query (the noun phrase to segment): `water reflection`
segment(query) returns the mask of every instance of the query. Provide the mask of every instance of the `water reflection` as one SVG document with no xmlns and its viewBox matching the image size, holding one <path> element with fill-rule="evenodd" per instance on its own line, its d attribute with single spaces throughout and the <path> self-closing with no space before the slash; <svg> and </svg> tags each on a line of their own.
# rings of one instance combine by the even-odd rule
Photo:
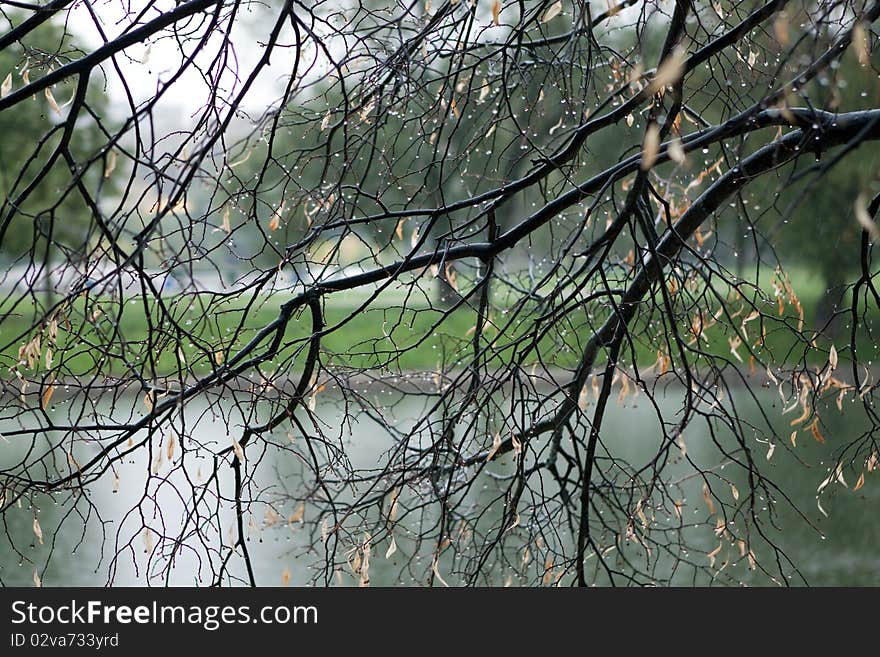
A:
<svg viewBox="0 0 880 657">
<path fill-rule="evenodd" d="M 41 528 L 60 527 L 60 531 L 46 531 L 41 545 L 33 529 L 34 511 L 25 505 L 6 514 L 4 532 L 0 539 L 0 577 L 5 585 L 33 586 L 36 569 L 46 586 L 101 585 L 143 585 L 151 537 L 135 531 L 143 519 L 128 512 L 144 495 L 147 478 L 143 462 L 131 462 L 120 468 L 118 493 L 110 476 L 89 488 L 90 505 L 69 495 L 54 502 L 41 502 L 38 517 Z M 835 484 L 821 499 L 827 518 L 816 505 L 816 489 L 833 461 L 834 447 L 858 436 L 863 424 L 858 412 L 823 415 L 828 427 L 826 444 L 820 444 L 802 435 L 796 448 L 787 449 L 787 418 L 780 419 L 778 445 L 765 466 L 790 498 L 798 503 L 807 520 L 784 503 L 775 504 L 775 539 L 810 584 L 817 585 L 880 585 L 880 505 L 880 473 L 867 474 L 865 485 L 856 492 Z M 256 517 L 249 542 L 258 584 L 278 585 L 289 576 L 290 585 L 310 583 L 317 555 L 304 549 L 312 542 L 296 516 L 304 512 L 293 502 L 279 508 L 281 522 L 267 523 Z M 656 412 L 648 403 L 634 406 L 610 408 L 606 422 L 605 445 L 617 455 L 637 464 L 656 452 L 658 441 Z M 354 428 L 346 448 L 355 466 L 375 465 L 378 455 L 391 446 L 391 439 L 374 421 L 363 417 Z M 406 535 L 396 536 L 398 551 L 387 558 L 388 544 L 374 546 L 370 574 L 371 584 L 417 584 L 404 569 L 408 547 Z M 211 583 L 212 573 L 196 551 L 177 549 L 167 578 L 152 584 L 201 585 Z M 706 514 L 698 479 L 688 480 L 689 469 L 681 463 L 670 465 L 669 476 L 681 479 L 683 522 L 703 520 Z M 170 486 L 157 488 L 143 507 L 169 527 L 179 526 L 183 518 L 181 501 Z M 296 456 L 282 452 L 260 466 L 258 485 L 279 493 L 289 476 L 297 471 Z M 717 464 L 717 452 L 704 425 L 695 423 L 685 434 L 688 455 L 703 466 Z M 220 443 L 226 433 L 222 422 L 204 417 L 200 425 L 200 441 Z M 688 555 L 693 561 L 703 563 L 718 540 L 703 528 L 691 538 L 705 552 Z M 733 580 L 749 583 L 767 584 L 767 578 L 740 563 Z M 335 403 L 327 399 L 319 410 L 329 425 L 340 426 L 343 416 Z M 732 467 L 727 474 L 738 489 L 748 490 L 748 483 Z M 190 463 L 186 472 L 196 478 L 209 464 Z M 20 447 L 12 443 L 5 445 L 5 464 Z M 16 536 L 21 555 L 14 552 L 6 535 Z M 689 585 L 692 575 L 683 573 L 672 581 Z M 502 572 L 492 574 L 492 584 L 506 583 Z M 406 401 L 397 407 L 398 418 L 408 415 Z M 766 459 L 767 446 L 755 444 L 756 453 Z M 479 490 L 473 493 L 482 502 L 488 502 L 489 494 Z M 233 517 L 225 515 L 219 526 L 229 528 Z M 187 412 L 200 415 L 206 410 L 194 405 Z M 422 409 L 413 402 L 408 414 L 413 416 Z M 333 583 L 355 584 L 348 575 Z M 674 411 L 677 403 L 671 399 L 663 410 Z"/>
</svg>

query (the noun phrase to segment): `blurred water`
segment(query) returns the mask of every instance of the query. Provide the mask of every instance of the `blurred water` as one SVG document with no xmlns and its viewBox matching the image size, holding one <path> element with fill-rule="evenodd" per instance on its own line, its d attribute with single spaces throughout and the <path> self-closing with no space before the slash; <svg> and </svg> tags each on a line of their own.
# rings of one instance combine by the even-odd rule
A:
<svg viewBox="0 0 880 657">
<path fill-rule="evenodd" d="M 768 530 L 811 585 L 880 585 L 880 472 L 866 474 L 865 485 L 854 493 L 855 476 L 847 474 L 848 488 L 832 483 L 821 498 L 826 518 L 816 504 L 816 488 L 828 473 L 836 448 L 858 437 L 864 421 L 855 407 L 822 415 L 828 426 L 824 446 L 802 431 L 797 447 L 790 450 L 788 416 L 779 419 L 779 435 L 772 460 L 760 463 L 804 513 L 809 523 L 786 503 L 775 504 L 775 530 L 767 524 Z M 39 516 L 45 543 L 40 546 L 32 534 L 33 510 L 25 506 L 8 511 L 0 538 L 0 577 L 5 585 L 33 586 L 35 563 L 46 586 L 97 585 L 144 585 L 146 552 L 143 535 L 132 531 L 140 519 L 127 513 L 144 494 L 147 470 L 143 457 L 120 468 L 118 493 L 110 476 L 89 488 L 93 505 L 40 503 Z M 264 518 L 256 516 L 249 543 L 258 584 L 280 585 L 283 572 L 289 571 L 291 584 L 309 583 L 316 554 L 302 551 L 309 542 L 300 523 L 287 524 L 287 515 L 296 513 L 296 503 L 280 504 L 280 523 L 264 528 Z M 617 455 L 639 465 L 656 452 L 659 441 L 654 407 L 644 402 L 623 407 L 611 406 L 605 423 L 605 446 Z M 375 464 L 379 455 L 393 443 L 385 431 L 370 419 L 361 419 L 352 429 L 347 448 L 354 464 L 364 466 Z M 297 487 L 290 478 L 297 470 L 295 456 L 267 451 L 256 479 L 269 495 Z M 203 585 L 211 583 L 211 573 L 195 551 L 182 549 L 177 552 L 167 582 L 174 585 Z M 146 505 L 153 527 L 160 519 L 168 528 L 180 525 L 184 506 L 169 484 L 149 491 L 155 502 Z M 421 584 L 401 572 L 400 556 L 384 560 L 385 544 L 374 548 L 371 571 L 371 584 Z M 688 428 L 685 437 L 689 457 L 702 466 L 717 464 L 717 453 L 706 425 L 697 423 Z M 205 413 L 206 409 L 195 404 L 187 407 L 188 417 L 200 418 L 196 438 L 208 444 L 228 445 L 224 422 Z M 685 495 L 684 518 L 702 519 L 707 514 L 698 479 L 682 483 Z M 337 405 L 326 400 L 318 410 L 330 426 L 340 426 L 343 417 Z M 768 583 L 768 579 L 740 566 L 735 580 L 755 584 Z M 397 417 L 415 416 L 422 408 L 405 400 L 394 409 Z M 190 463 L 187 472 L 192 478 L 209 471 L 210 462 Z M 726 471 L 741 491 L 748 490 L 748 483 L 733 467 Z M 670 466 L 669 477 L 687 477 L 689 469 L 682 463 Z M 695 539 L 709 551 L 719 543 L 710 533 Z M 5 446 L 4 465 L 18 449 L 13 439 Z M 767 444 L 753 444 L 755 455 L 766 460 Z M 659 402 L 664 411 L 675 412 L 676 399 Z M 223 467 L 222 488 L 230 490 L 229 468 Z M 13 552 L 8 536 L 14 536 L 23 556 Z M 687 555 L 695 561 L 706 562 L 705 553 Z M 227 513 L 220 524 L 230 528 L 233 519 Z M 109 558 L 119 551 L 122 557 L 114 564 Z M 92 514 L 84 523 L 76 514 Z M 676 583 L 688 584 L 684 574 Z M 152 580 L 154 586 L 167 580 Z M 352 584 L 350 577 L 339 583 Z"/>
</svg>

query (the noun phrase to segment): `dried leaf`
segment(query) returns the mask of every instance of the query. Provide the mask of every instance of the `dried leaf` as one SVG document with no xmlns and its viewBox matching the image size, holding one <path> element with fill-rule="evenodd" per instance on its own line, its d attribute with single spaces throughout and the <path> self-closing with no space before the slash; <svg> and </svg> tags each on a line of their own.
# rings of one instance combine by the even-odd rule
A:
<svg viewBox="0 0 880 657">
<path fill-rule="evenodd" d="M 766 460 L 770 461 L 775 451 L 776 445 L 772 441 L 769 445 L 768 450 L 766 454 Z"/>
<path fill-rule="evenodd" d="M 521 455 L 522 451 L 522 443 L 516 435 L 511 435 L 511 440 L 514 454 L 517 458 Z"/>
<path fill-rule="evenodd" d="M 43 537 L 43 533 L 39 522 L 37 517 L 35 515 L 33 522 L 33 532 L 41 546 L 44 542 Z"/>
<path fill-rule="evenodd" d="M 117 154 L 115 150 L 110 150 L 107 155 L 104 172 L 103 175 L 105 179 L 110 177 L 116 167 L 118 158 Z"/>
<path fill-rule="evenodd" d="M 493 444 L 486 458 L 486 462 L 491 461 L 502 445 L 502 441 L 500 433 L 496 432 L 493 438 Z"/>
<path fill-rule="evenodd" d="M 230 210 L 228 206 L 225 206 L 222 217 L 222 228 L 227 234 L 231 233 Z"/>
<path fill-rule="evenodd" d="M 327 129 L 329 125 L 331 118 L 331 112 L 328 110 L 322 121 L 320 125 L 320 130 L 323 131 Z"/>
<path fill-rule="evenodd" d="M 244 463 L 244 453 L 242 447 L 234 435 L 231 438 L 234 453 L 240 463 Z"/>
<path fill-rule="evenodd" d="M 395 554 L 397 550 L 397 546 L 394 538 L 392 534 L 390 543 L 385 553 L 385 560 L 389 559 Z"/>
<path fill-rule="evenodd" d="M 12 73 L 9 73 L 4 79 L 0 87 L 0 98 L 7 96 L 11 92 L 13 81 Z"/>
<path fill-rule="evenodd" d="M 740 363 L 744 362 L 742 358 L 738 352 L 738 348 L 741 346 L 742 342 L 741 338 L 738 336 L 732 337 L 734 338 L 729 338 L 730 352 Z"/>
<path fill-rule="evenodd" d="M 448 584 L 439 573 L 439 554 L 434 556 L 432 566 L 432 570 L 435 576 L 444 586 L 448 587 Z"/>
<path fill-rule="evenodd" d="M 291 573 L 288 567 L 285 568 L 282 573 L 281 578 L 281 587 L 288 587 L 291 577 Z"/>
<path fill-rule="evenodd" d="M 456 118 L 460 118 L 461 114 L 460 110 L 458 109 L 456 100 L 453 96 L 450 103 L 450 108 Z"/>
<path fill-rule="evenodd" d="M 152 474 L 157 475 L 160 470 L 163 463 L 163 454 L 161 449 L 157 450 L 151 469 Z"/>
<path fill-rule="evenodd" d="M 708 483 L 704 482 L 703 487 L 703 494 L 704 500 L 709 511 L 710 515 L 714 515 L 715 511 L 714 503 L 711 496 L 711 492 Z"/>
<path fill-rule="evenodd" d="M 854 209 L 856 218 L 864 231 L 868 233 L 872 240 L 880 239 L 880 229 L 875 222 L 870 216 L 867 209 L 867 203 L 863 194 L 860 194 L 855 201 Z"/>
<path fill-rule="evenodd" d="M 676 84 L 681 78 L 684 73 L 684 66 L 686 59 L 686 54 L 683 48 L 676 47 L 660 64 L 649 88 L 651 94 L 656 93 L 669 86 Z"/>
<path fill-rule="evenodd" d="M 865 478 L 864 473 L 860 473 L 860 475 L 853 489 L 854 492 L 860 490 L 863 486 L 865 482 Z"/>
<path fill-rule="evenodd" d="M 832 345 L 829 352 L 829 363 L 830 371 L 833 372 L 836 368 L 838 364 L 838 354 L 834 346 Z"/>
<path fill-rule="evenodd" d="M 42 582 L 40 577 L 36 568 L 35 568 L 33 572 L 33 581 L 36 587 L 42 587 Z"/>
<path fill-rule="evenodd" d="M 734 501 L 738 501 L 739 499 L 739 492 L 736 486 L 732 483 L 730 485 L 731 491 Z"/>
<path fill-rule="evenodd" d="M 711 552 L 706 555 L 709 557 L 710 563 L 710 567 L 714 566 L 717 555 L 721 552 L 723 546 L 723 542 L 719 542 L 718 547 Z"/>
<path fill-rule="evenodd" d="M 870 41 L 868 31 L 864 21 L 857 21 L 852 29 L 852 46 L 857 56 L 860 65 L 867 66 L 870 64 Z"/>
<path fill-rule="evenodd" d="M 274 232 L 280 228 L 281 222 L 281 212 L 283 208 L 283 203 L 278 209 L 274 211 L 272 216 L 268 225 L 269 230 Z"/>
<path fill-rule="evenodd" d="M 61 114 L 61 109 L 58 105 L 49 87 L 47 87 L 44 92 L 46 98 L 49 105 L 56 113 Z"/>
<path fill-rule="evenodd" d="M 492 21 L 495 26 L 500 25 L 500 21 L 499 16 L 502 8 L 501 5 L 501 0 L 493 0 L 491 5 Z"/>
<path fill-rule="evenodd" d="M 777 41 L 782 48 L 786 47 L 790 44 L 789 25 L 789 21 L 787 15 L 783 12 L 778 15 L 775 20 L 773 26 L 774 34 Z"/>
<path fill-rule="evenodd" d="M 302 524 L 304 521 L 305 503 L 301 501 L 294 511 L 288 518 L 288 526 L 297 523 Z"/>
<path fill-rule="evenodd" d="M 556 0 L 558 1 L 553 4 L 546 10 L 541 18 L 541 23 L 546 23 L 553 19 L 561 13 L 563 8 L 563 4 L 561 0 Z"/>
<path fill-rule="evenodd" d="M 820 443 L 825 443 L 825 438 L 821 433 L 818 426 L 819 419 L 818 417 L 813 420 L 810 426 L 810 430 L 815 440 Z"/>
<path fill-rule="evenodd" d="M 173 459 L 176 443 L 176 439 L 175 434 L 172 433 L 169 437 L 167 448 L 167 459 L 170 463 Z"/>
<path fill-rule="evenodd" d="M 359 570 L 360 574 L 360 579 L 359 586 L 366 587 L 370 585 L 369 570 L 369 566 L 371 550 L 371 537 L 368 533 L 365 537 L 364 542 L 362 547 L 363 557 L 361 562 L 361 566 Z"/>
<path fill-rule="evenodd" d="M 659 128 L 656 123 L 652 123 L 646 131 L 642 148 L 641 165 L 641 170 L 648 170 L 653 166 L 656 161 L 659 149 Z"/>
<path fill-rule="evenodd" d="M 491 86 L 488 81 L 488 80 L 484 78 L 480 91 L 478 98 L 478 102 L 483 102 L 489 94 L 491 90 Z"/>
<path fill-rule="evenodd" d="M 686 160 L 686 155 L 681 140 L 677 138 L 670 142 L 667 151 L 671 160 L 678 164 L 684 164 Z"/>
<path fill-rule="evenodd" d="M 55 383 L 51 383 L 46 389 L 42 397 L 42 409 L 45 410 L 48 408 L 51 399 L 54 392 L 55 387 Z"/>
</svg>

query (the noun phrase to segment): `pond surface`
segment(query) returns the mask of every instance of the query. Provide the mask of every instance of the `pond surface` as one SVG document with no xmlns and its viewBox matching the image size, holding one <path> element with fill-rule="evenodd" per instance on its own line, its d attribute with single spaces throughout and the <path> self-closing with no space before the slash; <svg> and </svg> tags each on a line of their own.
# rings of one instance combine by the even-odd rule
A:
<svg viewBox="0 0 880 657">
<path fill-rule="evenodd" d="M 811 585 L 880 585 L 880 472 L 866 473 L 863 487 L 853 492 L 856 476 L 846 474 L 848 488 L 834 482 L 822 495 L 823 514 L 816 502 L 816 490 L 834 462 L 835 449 L 859 436 L 865 422 L 859 409 L 855 406 L 823 417 L 827 424 L 825 445 L 817 443 L 803 430 L 794 449 L 789 445 L 789 416 L 781 417 L 773 458 L 761 465 L 799 507 L 809 522 L 786 504 L 777 504 L 773 537 Z M 36 563 L 45 586 L 104 585 L 144 585 L 145 546 L 139 535 L 128 545 L 115 546 L 117 530 L 138 519 L 127 513 L 144 492 L 144 462 L 131 462 L 120 469 L 118 493 L 110 476 L 90 488 L 94 508 L 78 504 L 78 513 L 91 512 L 88 531 L 83 532 L 83 520 L 70 516 L 71 504 L 41 503 L 38 516 L 45 535 L 43 546 L 33 539 L 33 510 L 24 505 L 7 513 L 5 531 L 14 537 L 25 558 L 13 551 L 6 535 L 0 533 L 0 577 L 5 585 L 33 586 Z M 278 526 L 262 527 L 262 517 L 251 530 L 249 543 L 258 584 L 279 585 L 286 570 L 291 584 L 309 583 L 314 555 L 304 554 L 305 530 L 297 523 L 287 523 L 285 515 Z M 609 407 L 604 436 L 609 449 L 637 464 L 655 452 L 658 443 L 655 411 L 648 403 Z M 367 418 L 353 426 L 347 448 L 353 463 L 370 465 L 392 443 L 384 430 Z M 176 585 L 210 585 L 210 573 L 194 554 L 179 551 L 167 582 Z M 288 476 L 291 455 L 268 452 L 256 480 L 270 491 L 278 489 L 278 479 Z M 688 455 L 696 461 L 718 459 L 705 424 L 696 423 L 685 432 Z M 401 579 L 400 570 L 383 559 L 387 546 L 374 549 L 370 582 L 375 585 L 419 584 L 423 582 Z M 227 437 L 224 423 L 207 417 L 197 403 L 187 408 L 193 418 L 201 416 L 197 438 L 204 442 L 222 444 Z M 154 510 L 168 527 L 182 519 L 182 502 L 167 489 L 156 496 Z M 684 485 L 687 495 L 684 514 L 705 515 L 704 502 L 696 481 Z M 317 409 L 330 425 L 340 426 L 341 416 L 336 404 L 327 403 Z M 768 584 L 768 580 L 746 569 L 736 575 L 745 584 Z M 677 400 L 660 401 L 670 414 L 677 409 Z M 10 455 L 20 450 L 12 440 L 1 447 Z M 711 534 L 702 543 L 709 552 L 718 541 Z M 769 446 L 755 443 L 755 452 L 765 458 Z M 406 400 L 395 409 L 399 418 L 407 415 Z M 110 557 L 120 549 L 124 556 L 112 565 Z M 232 525 L 231 515 L 220 521 L 225 528 Z M 292 502 L 280 512 L 296 513 Z M 705 554 L 690 555 L 695 561 L 706 560 Z M 411 416 L 422 408 L 412 403 Z M 52 531 L 65 516 L 61 531 Z M 739 480 L 740 489 L 747 490 L 747 481 Z M 104 521 L 105 539 L 97 529 Z M 220 482 L 229 490 L 229 479 Z M 211 466 L 204 460 L 205 472 Z"/>
</svg>

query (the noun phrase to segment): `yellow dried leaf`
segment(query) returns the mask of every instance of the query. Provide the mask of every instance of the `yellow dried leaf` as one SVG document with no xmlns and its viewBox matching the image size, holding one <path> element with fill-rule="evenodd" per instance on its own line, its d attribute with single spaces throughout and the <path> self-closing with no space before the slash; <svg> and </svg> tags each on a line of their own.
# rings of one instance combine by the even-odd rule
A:
<svg viewBox="0 0 880 657">
<path fill-rule="evenodd" d="M 146 393 L 143 399 L 143 403 L 149 412 L 152 412 L 154 406 L 153 397 L 153 391 L 151 391 Z"/>
<path fill-rule="evenodd" d="M 862 488 L 865 482 L 865 480 L 864 473 L 860 473 L 860 475 L 853 489 L 854 492 L 857 491 Z"/>
<path fill-rule="evenodd" d="M 42 409 L 46 410 L 49 405 L 51 399 L 54 392 L 55 386 L 53 382 L 46 389 L 42 397 Z"/>
<path fill-rule="evenodd" d="M 803 410 L 802 415 L 794 419 L 790 422 L 790 426 L 796 426 L 802 423 L 808 419 L 810 415 L 810 410 L 806 403 L 803 406 Z"/>
<path fill-rule="evenodd" d="M 869 35 L 864 21 L 857 21 L 852 29 L 852 46 L 855 52 L 860 65 L 867 66 L 870 64 L 870 44 Z"/>
<path fill-rule="evenodd" d="M 676 47 L 660 64 L 650 86 L 649 90 L 651 94 L 656 93 L 669 86 L 676 84 L 681 78 L 684 72 L 684 66 L 686 59 L 686 53 L 682 48 Z"/>
<path fill-rule="evenodd" d="M 107 155 L 104 172 L 103 175 L 105 179 L 110 177 L 115 169 L 117 164 L 117 160 L 118 156 L 115 150 L 110 150 Z"/>
<path fill-rule="evenodd" d="M 291 578 L 291 573 L 288 567 L 285 567 L 282 573 L 281 578 L 281 586 L 284 587 L 288 586 Z"/>
<path fill-rule="evenodd" d="M 777 41 L 781 47 L 786 47 L 790 44 L 789 25 L 789 20 L 785 13 L 780 13 L 776 18 L 773 25 L 774 34 Z"/>
<path fill-rule="evenodd" d="M 522 444 L 516 435 L 511 435 L 511 440 L 514 454 L 517 458 L 521 455 L 522 451 Z"/>
<path fill-rule="evenodd" d="M 656 123 L 652 123 L 646 131 L 642 148 L 641 165 L 641 170 L 648 170 L 653 166 L 656 161 L 659 149 L 659 128 Z"/>
<path fill-rule="evenodd" d="M 36 587 L 42 587 L 42 582 L 40 577 L 36 568 L 35 568 L 33 572 L 33 581 Z"/>
<path fill-rule="evenodd" d="M 244 454 L 243 449 L 237 439 L 233 435 L 231 438 L 232 442 L 233 450 L 236 457 L 240 463 L 244 463 Z"/>
<path fill-rule="evenodd" d="M 815 440 L 820 443 L 825 443 L 825 438 L 821 433 L 818 426 L 819 419 L 817 416 L 811 424 L 810 427 L 811 432 Z"/>
<path fill-rule="evenodd" d="M 492 21 L 495 26 L 500 25 L 500 18 L 499 18 L 502 7 L 501 6 L 501 0 L 492 0 L 491 10 L 492 16 Z"/>
<path fill-rule="evenodd" d="M 291 525 L 297 523 L 303 524 L 305 509 L 305 502 L 300 502 L 300 503 L 289 517 L 288 520 L 288 524 Z"/>
<path fill-rule="evenodd" d="M 491 461 L 502 445 L 502 441 L 500 433 L 496 432 L 493 438 L 493 444 L 486 458 L 487 462 Z"/>
<path fill-rule="evenodd" d="M 321 132 L 327 129 L 329 125 L 331 118 L 331 113 L 329 110 L 323 118 L 320 126 Z"/>
<path fill-rule="evenodd" d="M 230 210 L 228 206 L 226 206 L 223 213 L 222 218 L 222 228 L 227 234 L 231 233 Z"/>
<path fill-rule="evenodd" d="M 541 18 L 541 23 L 546 23 L 553 19 L 561 13 L 563 8 L 563 4 L 561 0 L 556 0 L 558 1 L 553 4 L 546 10 Z"/>
<path fill-rule="evenodd" d="M 13 81 L 12 73 L 9 73 L 4 79 L 0 87 L 0 98 L 7 96 L 11 92 Z"/>
<path fill-rule="evenodd" d="M 276 231 L 280 228 L 281 222 L 280 213 L 280 209 L 274 212 L 272 216 L 268 225 L 270 231 Z"/>
<path fill-rule="evenodd" d="M 49 87 L 47 87 L 44 92 L 46 98 L 49 105 L 56 113 L 61 114 L 61 109 L 58 105 Z"/>
<path fill-rule="evenodd" d="M 163 454 L 160 448 L 156 453 L 151 469 L 152 474 L 157 474 L 160 470 L 163 463 Z"/>
<path fill-rule="evenodd" d="M 175 434 L 172 433 L 169 437 L 167 448 L 167 459 L 170 463 L 173 459 L 176 443 L 176 439 Z"/>
</svg>

